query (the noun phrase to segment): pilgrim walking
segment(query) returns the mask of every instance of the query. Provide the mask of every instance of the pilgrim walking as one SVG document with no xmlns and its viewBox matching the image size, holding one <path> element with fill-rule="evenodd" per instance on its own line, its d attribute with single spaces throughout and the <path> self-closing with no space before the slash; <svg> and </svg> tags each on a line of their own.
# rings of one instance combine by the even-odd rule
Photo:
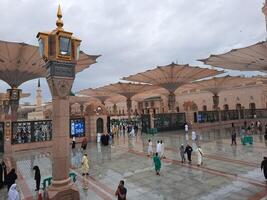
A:
<svg viewBox="0 0 267 200">
<path fill-rule="evenodd" d="M 153 145 L 151 140 L 149 138 L 148 143 L 148 156 L 154 155 L 153 154 Z"/>
<path fill-rule="evenodd" d="M 17 184 L 12 184 L 8 192 L 8 200 L 20 200 L 20 198 L 19 194 L 17 190 Z"/>
<path fill-rule="evenodd" d="M 263 170 L 264 176 L 267 181 L 267 157 L 263 157 L 263 161 L 261 163 L 261 170 Z"/>
<path fill-rule="evenodd" d="M 165 146 L 162 140 L 161 139 L 160 145 L 161 143 L 161 152 L 160 156 L 162 159 L 166 158 L 164 153 L 165 151 Z"/>
<path fill-rule="evenodd" d="M 185 154 L 184 156 L 185 152 L 185 149 L 183 144 L 181 144 L 180 149 L 181 162 L 184 163 L 185 163 Z M 190 155 L 190 157 L 191 157 L 191 156 Z"/>
<path fill-rule="evenodd" d="M 156 175 L 161 175 L 159 174 L 161 167 L 161 161 L 159 155 L 158 157 L 158 153 L 156 153 L 154 157 L 153 158 L 153 159 L 155 166 Z"/>
<path fill-rule="evenodd" d="M 187 154 L 187 159 L 188 157 L 189 164 L 191 164 L 191 155 L 193 150 L 191 146 L 188 144 L 187 145 L 184 152 Z"/>
<path fill-rule="evenodd" d="M 17 175 L 14 168 L 10 169 L 12 170 L 7 174 L 6 181 L 7 188 L 8 192 L 9 190 L 12 184 L 13 185 L 14 184 L 17 178 Z"/>
<path fill-rule="evenodd" d="M 39 191 L 40 187 L 41 176 L 39 167 L 38 166 L 34 166 L 33 169 L 35 172 L 34 178 L 36 183 L 36 187 L 35 191 Z"/>
<path fill-rule="evenodd" d="M 89 186 L 88 182 L 87 177 L 89 174 L 89 161 L 87 157 L 87 153 L 84 153 L 83 157 L 82 158 L 82 168 L 83 184 L 83 189 L 87 190 L 88 188 L 88 184 Z"/>
<path fill-rule="evenodd" d="M 76 141 L 75 136 L 73 136 L 72 139 L 72 149 L 75 149 Z"/>
<path fill-rule="evenodd" d="M 198 148 L 196 150 L 198 161 L 197 162 L 197 166 L 199 166 L 203 164 L 203 152 L 200 146 L 198 146 Z"/>
<path fill-rule="evenodd" d="M 0 189 L 3 188 L 6 183 L 7 170 L 6 165 L 3 159 L 0 164 Z"/>
<path fill-rule="evenodd" d="M 161 151 L 161 145 L 160 141 L 157 141 L 156 151 L 160 157 Z"/>
</svg>

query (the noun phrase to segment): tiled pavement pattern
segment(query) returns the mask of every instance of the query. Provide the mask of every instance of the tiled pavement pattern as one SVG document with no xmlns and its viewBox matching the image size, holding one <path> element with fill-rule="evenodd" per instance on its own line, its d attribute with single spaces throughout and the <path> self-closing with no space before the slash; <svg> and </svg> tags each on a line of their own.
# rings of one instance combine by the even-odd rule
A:
<svg viewBox="0 0 267 200">
<path fill-rule="evenodd" d="M 247 199 L 251 200 L 262 199 L 267 195 L 267 189 L 265 180 L 259 167 L 263 156 L 267 154 L 267 142 L 264 141 L 263 136 L 258 135 L 254 135 L 255 144 L 244 146 L 240 144 L 239 137 L 237 146 L 230 146 L 230 131 L 226 129 L 203 131 L 200 143 L 205 155 L 203 167 L 196 167 L 196 157 L 193 153 L 193 165 L 181 164 L 178 149 L 181 143 L 186 144 L 184 132 L 165 132 L 154 136 L 148 135 L 139 135 L 130 138 L 122 134 L 115 138 L 111 146 L 106 147 L 93 143 L 89 143 L 87 151 L 90 162 L 89 190 L 82 190 L 82 180 L 80 168 L 81 159 L 83 152 L 79 149 L 80 145 L 73 151 L 71 149 L 71 160 L 72 170 L 78 174 L 78 180 L 76 184 L 80 191 L 81 199 L 97 199 L 116 199 L 114 194 L 119 181 L 124 178 L 128 192 L 128 200 L 157 200 L 186 199 L 215 200 L 226 199 L 232 200 L 243 199 Z M 13 155 L 20 178 L 18 182 L 22 198 L 31 200 L 36 198 L 32 167 L 37 164 L 41 169 L 42 179 L 51 175 L 51 165 L 50 154 L 43 150 L 42 152 L 34 151 L 21 152 Z M 146 156 L 148 138 L 152 139 L 154 145 L 157 140 L 164 140 L 165 146 L 165 154 L 167 158 L 163 161 L 162 166 L 161 176 L 155 176 L 152 160 Z M 0 199 L 6 199 L 6 190 L 0 190 Z M 189 140 L 190 144 L 195 148 L 197 144 Z"/>
</svg>

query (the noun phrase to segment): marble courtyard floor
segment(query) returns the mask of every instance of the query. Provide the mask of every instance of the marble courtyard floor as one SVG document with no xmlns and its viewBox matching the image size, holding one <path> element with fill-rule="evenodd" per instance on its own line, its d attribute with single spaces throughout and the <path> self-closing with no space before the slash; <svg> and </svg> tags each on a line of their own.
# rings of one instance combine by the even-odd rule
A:
<svg viewBox="0 0 267 200">
<path fill-rule="evenodd" d="M 78 143 L 75 150 L 71 150 L 71 170 L 78 175 L 78 179 L 75 184 L 80 189 L 81 200 L 116 199 L 114 194 L 118 184 L 121 179 L 125 180 L 125 185 L 128 191 L 127 200 L 160 200 L 183 199 L 218 200 L 225 199 L 230 200 L 247 199 L 251 200 L 264 199 L 267 194 L 266 182 L 260 169 L 260 164 L 262 160 L 263 156 L 267 156 L 267 144 L 262 135 L 254 135 L 255 144 L 243 146 L 240 142 L 240 138 L 237 139 L 237 146 L 230 146 L 230 132 L 226 129 L 213 129 L 201 133 L 202 138 L 199 142 L 204 152 L 204 164 L 201 168 L 196 166 L 196 156 L 194 152 L 192 157 L 193 165 L 180 163 L 180 156 L 178 149 L 181 143 L 186 143 L 183 131 L 177 132 L 166 132 L 158 134 L 154 136 L 142 134 L 132 138 L 122 134 L 114 138 L 113 144 L 105 148 L 99 144 L 93 143 L 88 143 L 87 153 L 89 158 L 90 170 L 90 175 L 88 179 L 89 190 L 82 190 L 82 179 L 80 167 L 81 159 L 83 153 Z M 11 157 L 17 168 L 19 189 L 22 199 L 36 199 L 35 186 L 32 169 L 34 165 L 38 165 L 41 171 L 42 179 L 51 176 L 51 169 L 52 165 L 49 151 L 44 149 L 39 151 L 28 151 L 18 152 Z M 154 145 L 157 140 L 163 140 L 165 144 L 165 151 L 166 159 L 163 160 L 162 167 L 161 176 L 156 176 L 153 167 L 152 159 L 147 157 L 147 142 L 148 138 L 152 139 Z M 0 190 L 0 199 L 6 199 L 6 190 Z M 195 148 L 197 144 L 189 140 L 188 142 Z"/>
</svg>

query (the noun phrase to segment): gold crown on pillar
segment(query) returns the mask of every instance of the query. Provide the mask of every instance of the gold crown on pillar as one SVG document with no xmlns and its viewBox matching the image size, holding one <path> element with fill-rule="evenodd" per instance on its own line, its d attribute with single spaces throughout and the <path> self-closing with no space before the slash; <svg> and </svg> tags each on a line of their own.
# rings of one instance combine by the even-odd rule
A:
<svg viewBox="0 0 267 200">
<path fill-rule="evenodd" d="M 74 33 L 63 30 L 63 26 L 64 24 L 62 18 L 62 13 L 60 5 L 59 4 L 57 14 L 57 18 L 58 18 L 56 22 L 57 28 L 54 30 L 50 32 L 39 32 L 37 35 L 39 46 L 40 53 L 42 57 L 45 61 L 53 60 L 54 61 L 76 62 L 79 58 L 80 46 L 81 40 L 76 38 L 71 35 Z"/>
</svg>

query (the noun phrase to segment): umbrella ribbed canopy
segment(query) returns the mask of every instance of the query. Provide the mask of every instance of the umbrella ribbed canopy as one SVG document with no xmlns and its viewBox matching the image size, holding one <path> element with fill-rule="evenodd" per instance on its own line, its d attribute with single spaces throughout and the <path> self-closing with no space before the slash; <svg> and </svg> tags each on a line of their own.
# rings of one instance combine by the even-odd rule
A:
<svg viewBox="0 0 267 200">
<path fill-rule="evenodd" d="M 119 83 L 111 84 L 97 89 L 108 92 L 109 93 L 114 93 L 119 94 L 127 98 L 128 99 L 132 98 L 135 95 L 139 93 L 145 92 L 151 90 L 151 91 L 157 89 L 158 89 L 158 87 L 146 84 L 129 83 L 125 83 L 117 82 Z"/>
<path fill-rule="evenodd" d="M 96 89 L 88 88 L 89 89 L 85 89 L 78 92 L 78 95 L 84 95 L 89 97 L 93 97 L 98 99 L 102 102 L 104 102 L 109 98 L 116 95 L 117 94 L 115 94 L 105 91 L 102 90 L 97 88 Z"/>
<path fill-rule="evenodd" d="M 180 88 L 180 89 L 177 90 L 181 92 L 188 90 L 199 90 L 211 92 L 212 94 L 217 95 L 222 91 L 228 89 L 230 89 L 236 87 L 242 86 L 242 85 L 250 83 L 255 82 L 255 79 L 253 78 L 249 78 L 237 76 L 236 77 L 232 76 L 225 76 L 223 77 L 214 77 L 210 79 L 198 81 L 196 81 L 190 84 Z"/>
<path fill-rule="evenodd" d="M 39 53 L 39 47 L 31 45 L 24 43 L 18 43 L 14 42 L 0 41 L 0 79 L 6 82 L 12 87 L 19 87 L 23 83 L 30 80 L 37 78 L 46 76 L 46 70 L 43 68 L 44 62 Z M 87 68 L 92 64 L 96 63 L 96 59 L 100 56 L 94 56 L 88 55 L 83 52 L 80 52 L 80 57 L 77 63 L 76 68 L 76 73 L 77 73 Z"/>
<path fill-rule="evenodd" d="M 267 42 L 265 41 L 250 46 L 238 49 L 234 49 L 226 53 L 217 55 L 211 55 L 207 58 L 198 60 L 206 64 L 213 66 L 229 69 L 245 71 L 261 71 L 266 73 L 267 71 Z"/>
<path fill-rule="evenodd" d="M 172 63 L 172 64 L 164 66 L 159 66 L 154 69 L 132 75 L 127 77 L 124 77 L 123 80 L 131 81 L 136 82 L 143 83 L 147 83 L 164 88 L 169 92 L 173 92 L 179 87 L 190 82 L 204 78 L 217 75 L 223 72 L 212 69 L 203 68 L 190 66 L 188 65 L 180 65 Z"/>
</svg>

